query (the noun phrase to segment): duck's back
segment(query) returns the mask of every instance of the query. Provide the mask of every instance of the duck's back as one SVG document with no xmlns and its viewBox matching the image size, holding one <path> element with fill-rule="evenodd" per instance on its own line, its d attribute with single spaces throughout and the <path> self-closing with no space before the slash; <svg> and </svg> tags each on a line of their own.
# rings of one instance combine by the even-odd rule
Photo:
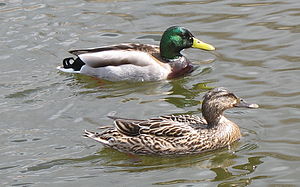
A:
<svg viewBox="0 0 300 187">
<path fill-rule="evenodd" d="M 120 151 L 138 154 L 174 155 L 175 154 L 179 155 L 184 154 L 198 153 L 215 149 L 220 147 L 215 142 L 216 137 L 212 134 L 216 133 L 216 129 L 209 129 L 204 119 L 197 116 L 184 115 L 176 116 L 172 115 L 170 116 L 161 116 L 157 118 L 153 118 L 148 120 L 135 120 L 119 118 L 115 118 L 115 128 L 111 128 L 99 134 L 95 137 L 90 137 L 102 143 L 106 146 L 111 147 Z M 85 135 L 89 137 L 94 135 Z"/>
</svg>

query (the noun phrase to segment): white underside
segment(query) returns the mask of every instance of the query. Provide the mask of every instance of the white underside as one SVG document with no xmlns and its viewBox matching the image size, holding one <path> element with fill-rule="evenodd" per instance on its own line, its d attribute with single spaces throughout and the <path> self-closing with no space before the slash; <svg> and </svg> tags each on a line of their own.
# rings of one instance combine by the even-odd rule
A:
<svg viewBox="0 0 300 187">
<path fill-rule="evenodd" d="M 125 64 L 127 65 L 115 66 L 110 66 L 99 68 L 92 68 L 86 65 L 81 68 L 80 73 L 101 78 L 108 80 L 115 81 L 123 80 L 138 81 L 153 81 L 167 79 L 167 77 L 169 73 L 170 72 L 165 69 L 161 68 L 162 67 L 156 68 L 154 67 L 149 65 L 144 67 L 132 65 L 130 64 Z"/>
<path fill-rule="evenodd" d="M 75 71 L 71 68 L 66 69 L 60 66 L 56 68 L 62 72 L 71 73 L 78 73 L 96 77 L 107 80 L 114 81 L 120 81 L 124 80 L 133 81 L 154 81 L 165 80 L 169 74 L 171 70 L 159 67 L 155 67 L 155 65 L 144 66 L 144 67 L 128 64 L 124 64 L 126 65 L 114 66 L 109 66 L 97 68 L 93 68 L 89 66 L 85 65 L 82 67 L 80 71 Z"/>
<path fill-rule="evenodd" d="M 112 81 L 119 81 L 123 80 L 136 81 L 155 81 L 167 79 L 168 75 L 171 73 L 171 69 L 169 65 L 164 63 L 159 62 L 149 54 L 143 52 L 129 51 L 119 51 L 117 52 L 101 52 L 85 54 L 79 55 L 80 59 L 86 63 L 81 69 L 80 71 L 75 71 L 71 68 L 66 69 L 62 67 L 58 67 L 57 69 L 64 72 L 71 73 L 78 73 L 96 77 Z M 102 63 L 108 63 L 112 64 L 104 67 L 99 67 Z M 129 60 L 130 64 L 127 64 Z M 123 64 L 122 62 L 127 62 Z M 93 68 L 97 67 L 99 68 Z"/>
</svg>

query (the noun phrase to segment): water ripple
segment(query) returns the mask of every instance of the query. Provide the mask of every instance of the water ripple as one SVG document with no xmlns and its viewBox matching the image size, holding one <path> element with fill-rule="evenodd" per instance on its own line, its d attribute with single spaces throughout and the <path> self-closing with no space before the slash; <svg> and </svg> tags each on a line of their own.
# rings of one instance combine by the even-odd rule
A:
<svg viewBox="0 0 300 187">
<path fill-rule="evenodd" d="M 104 187 L 113 184 L 117 186 L 185 185 L 204 186 L 253 186 L 299 185 L 299 159 L 299 82 L 300 58 L 299 47 L 299 21 L 300 12 L 298 0 L 254 1 L 248 0 L 226 1 L 209 0 L 199 1 L 164 1 L 111 0 L 31 1 L 10 0 L 0 3 L 1 22 L 0 39 L 1 63 L 0 86 L 0 139 L 2 143 L 0 154 L 0 168 L 6 180 L 0 182 L 1 186 L 16 186 L 53 185 L 54 182 L 63 185 L 99 185 L 99 180 Z M 146 157 L 133 157 L 105 148 L 100 145 L 81 138 L 82 129 L 94 129 L 100 126 L 113 123 L 104 116 L 113 111 L 121 116 L 143 119 L 163 114 L 192 114 L 201 115 L 200 106 L 203 94 L 208 90 L 219 86 L 227 87 L 238 95 L 261 106 L 260 110 L 231 110 L 224 114 L 242 127 L 243 138 L 229 150 L 225 149 L 205 154 L 176 158 Z M 180 25 L 186 27 L 198 38 L 214 45 L 218 51 L 210 53 L 193 49 L 188 49 L 183 52 L 198 68 L 189 76 L 163 82 L 147 83 L 109 82 L 85 76 L 59 73 L 55 69 L 68 54 L 69 49 L 92 47 L 127 42 L 158 44 L 164 30 L 171 25 Z"/>
</svg>

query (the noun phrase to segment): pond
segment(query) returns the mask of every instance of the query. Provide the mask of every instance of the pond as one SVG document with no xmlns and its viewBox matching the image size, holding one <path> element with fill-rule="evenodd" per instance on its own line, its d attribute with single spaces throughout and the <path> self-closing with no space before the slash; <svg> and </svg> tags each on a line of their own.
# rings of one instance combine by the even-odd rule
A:
<svg viewBox="0 0 300 187">
<path fill-rule="evenodd" d="M 300 4 L 298 0 L 277 1 L 247 0 L 162 1 L 128 0 L 75 0 L 63 1 L 55 0 L 39 1 L 5 0 L 0 2 L 0 42 L 0 61 L 2 66 L 0 76 L 0 150 L 0 182 L 2 186 L 136 186 L 297 186 L 300 182 L 299 176 L 300 156 L 299 124 L 300 120 L 300 88 L 299 83 L 300 63 Z M 176 157 L 132 156 L 107 148 L 96 142 L 82 137 L 84 129 L 95 130 L 99 127 L 113 124 L 106 116 L 110 114 L 128 118 L 145 119 L 161 115 L 178 114 L 193 114 L 201 116 L 201 103 L 203 95 L 213 87 L 226 87 L 249 102 L 259 104 L 260 108 L 256 110 L 233 109 L 226 111 L 225 115 L 240 126 L 243 138 L 228 149 L 226 148 L 198 155 Z M 198 38 L 215 46 L 217 50 L 213 52 L 207 52 L 189 48 L 183 52 L 198 68 L 188 76 L 166 81 L 137 83 L 129 82 L 111 82 L 87 76 L 57 72 L 56 67 L 62 63 L 62 59 L 69 56 L 68 50 L 131 42 L 136 43 L 158 44 L 163 31 L 171 25 L 178 25 L 186 27 Z"/>
</svg>

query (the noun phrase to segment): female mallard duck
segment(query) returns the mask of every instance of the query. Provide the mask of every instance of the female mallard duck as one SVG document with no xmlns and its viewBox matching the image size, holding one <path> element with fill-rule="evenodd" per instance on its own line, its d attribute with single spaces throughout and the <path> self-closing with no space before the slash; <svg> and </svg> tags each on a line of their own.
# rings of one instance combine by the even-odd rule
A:
<svg viewBox="0 0 300 187">
<path fill-rule="evenodd" d="M 107 146 L 118 150 L 122 152 L 137 154 L 171 155 L 194 154 L 217 149 L 228 146 L 232 143 L 240 139 L 241 135 L 239 128 L 235 123 L 227 119 L 223 114 L 225 110 L 235 107 L 254 108 L 258 108 L 258 104 L 249 104 L 236 96 L 232 93 L 223 88 L 217 88 L 205 94 L 202 106 L 202 110 L 203 118 L 191 115 L 167 116 L 159 116 L 161 117 L 145 120 L 139 120 L 111 117 L 114 121 L 115 127 L 107 129 L 105 132 L 98 133 L 85 130 L 84 136 L 91 138 Z"/>
<path fill-rule="evenodd" d="M 100 78 L 113 81 L 125 80 L 136 81 L 154 81 L 174 78 L 188 73 L 192 71 L 193 67 L 188 59 L 180 53 L 183 49 L 192 47 L 207 50 L 215 50 L 214 47 L 197 39 L 186 29 L 182 27 L 174 26 L 167 29 L 163 34 L 159 46 L 144 44 L 123 44 L 91 49 L 76 50 L 68 51 L 72 54 L 78 56 L 75 60 L 72 57 L 63 59 L 63 66 L 59 66 L 58 69 L 64 72 L 79 73 L 97 77 Z"/>
</svg>

